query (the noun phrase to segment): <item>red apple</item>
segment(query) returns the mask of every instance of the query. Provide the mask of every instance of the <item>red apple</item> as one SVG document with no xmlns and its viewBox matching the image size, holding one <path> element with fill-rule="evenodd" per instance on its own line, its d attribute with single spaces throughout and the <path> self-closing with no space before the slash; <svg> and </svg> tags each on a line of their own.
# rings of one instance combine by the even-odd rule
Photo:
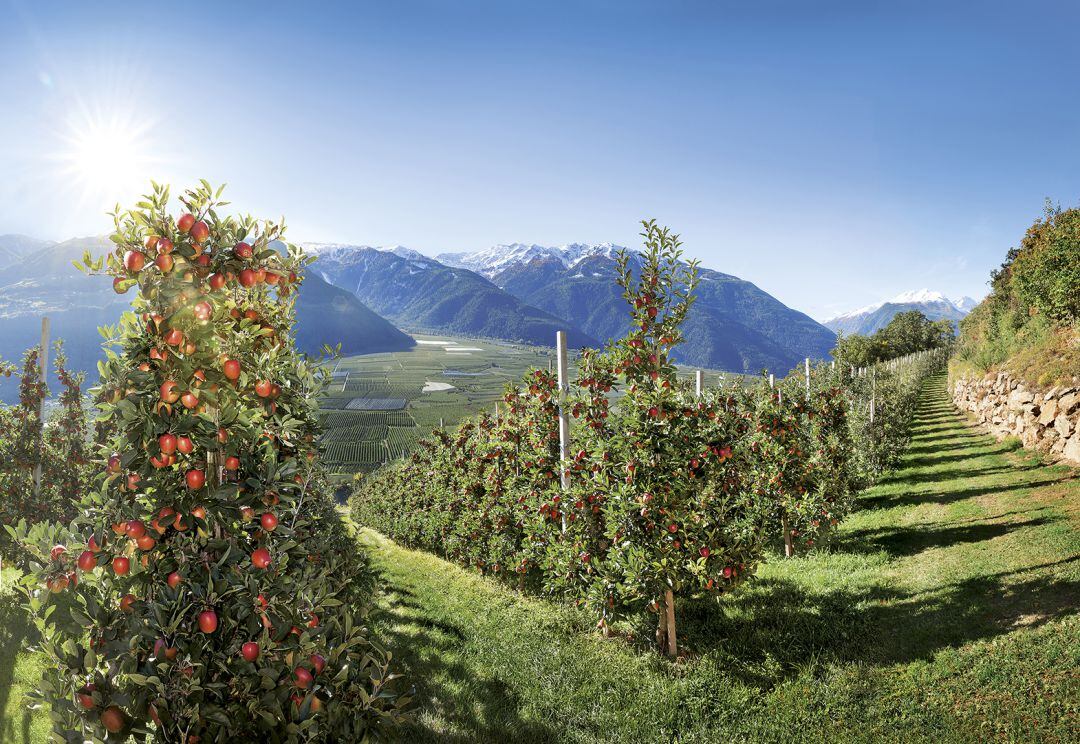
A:
<svg viewBox="0 0 1080 744">
<path fill-rule="evenodd" d="M 171 454 L 176 451 L 177 445 L 177 437 L 171 433 L 167 433 L 159 436 L 158 441 L 160 451 L 164 454 Z"/>
<path fill-rule="evenodd" d="M 124 258 L 124 263 L 125 267 L 129 272 L 136 273 L 142 270 L 145 265 L 146 256 L 142 253 L 137 251 L 126 251 Z"/>
<path fill-rule="evenodd" d="M 251 555 L 251 561 L 253 566 L 260 569 L 265 569 L 269 567 L 271 563 L 271 556 L 269 551 L 265 548 L 257 548 Z"/>
<path fill-rule="evenodd" d="M 85 572 L 91 572 L 97 568 L 97 560 L 95 554 L 90 550 L 85 550 L 80 555 L 77 562 L 79 569 Z"/>
<path fill-rule="evenodd" d="M 112 562 L 112 567 L 115 574 L 119 576 L 126 575 L 130 569 L 130 561 L 127 557 L 121 556 L 116 556 Z"/>
<path fill-rule="evenodd" d="M 306 689 L 311 686 L 313 679 L 312 675 L 307 669 L 297 666 L 294 671 L 295 679 L 294 684 L 297 688 Z"/>
<path fill-rule="evenodd" d="M 209 236 L 209 229 L 205 222 L 200 220 L 196 222 L 191 226 L 190 235 L 194 242 L 200 244 L 204 242 Z"/>
<path fill-rule="evenodd" d="M 161 400 L 166 403 L 174 403 L 179 400 L 180 394 L 178 388 L 178 383 L 172 380 L 166 380 L 160 387 L 159 392 Z"/>
<path fill-rule="evenodd" d="M 210 634 L 214 633 L 218 625 L 218 619 L 214 610 L 206 610 L 198 615 L 198 624 L 201 631 L 205 634 Z"/>
<path fill-rule="evenodd" d="M 225 276 L 219 273 L 214 273 L 209 278 L 209 284 L 212 290 L 219 291 L 225 286 L 226 282 Z"/>
<path fill-rule="evenodd" d="M 194 448 L 194 444 L 190 438 L 186 436 L 179 436 L 176 445 L 177 450 L 183 454 L 191 454 Z"/>
<path fill-rule="evenodd" d="M 240 273 L 238 278 L 240 283 L 243 287 L 249 288 L 253 286 L 257 283 L 257 273 L 250 269 L 243 269 Z"/>
<path fill-rule="evenodd" d="M 180 232 L 184 233 L 188 233 L 196 222 L 195 218 L 192 214 L 184 213 L 177 221 L 177 227 Z"/>
<path fill-rule="evenodd" d="M 225 470 L 231 471 L 235 471 L 239 468 L 240 462 L 238 458 L 234 456 L 230 456 L 225 458 L 224 464 L 223 466 Z"/>
<path fill-rule="evenodd" d="M 157 249 L 160 254 L 169 254 L 173 251 L 174 245 L 172 241 L 166 238 L 161 238 L 157 240 Z"/>
<path fill-rule="evenodd" d="M 88 684 L 80 689 L 77 695 L 80 705 L 85 709 L 89 710 L 94 708 L 95 706 L 92 695 L 97 688 L 95 684 Z"/>
<path fill-rule="evenodd" d="M 260 397 L 266 398 L 270 396 L 272 391 L 272 383 L 267 380 L 258 380 L 255 385 L 255 393 Z"/>
<path fill-rule="evenodd" d="M 241 652 L 244 659 L 249 662 L 254 662 L 258 659 L 260 652 L 260 648 L 257 642 L 250 641 L 243 644 Z"/>
<path fill-rule="evenodd" d="M 270 512 L 264 512 L 260 519 L 260 525 L 264 531 L 271 532 L 275 529 L 278 524 L 278 519 L 274 513 Z"/>
<path fill-rule="evenodd" d="M 226 378 L 231 381 L 235 381 L 239 378 L 241 371 L 241 366 L 239 361 L 234 359 L 227 359 L 223 366 L 223 372 Z"/>
<path fill-rule="evenodd" d="M 188 470 L 185 476 L 187 487 L 192 490 L 196 490 L 202 488 L 205 483 L 205 475 L 204 471 L 196 469 Z"/>
<path fill-rule="evenodd" d="M 145 526 L 141 520 L 129 520 L 126 525 L 125 533 L 129 538 L 137 539 L 145 534 Z"/>
<path fill-rule="evenodd" d="M 313 667 L 316 675 L 321 674 L 325 667 L 326 661 L 324 657 L 319 654 L 313 654 L 308 658 Z"/>
<path fill-rule="evenodd" d="M 57 560 L 66 552 L 66 548 L 62 545 L 55 545 L 50 552 L 50 556 L 52 560 Z"/>
<path fill-rule="evenodd" d="M 253 253 L 251 246 L 245 242 L 239 242 L 233 247 L 233 252 L 236 257 L 242 259 L 248 259 L 252 257 Z"/>
<path fill-rule="evenodd" d="M 129 613 L 133 604 L 138 599 L 132 594 L 128 593 L 122 597 L 119 603 L 119 609 L 125 613 Z"/>
<path fill-rule="evenodd" d="M 179 572 L 174 571 L 167 575 L 167 584 L 170 588 L 174 588 L 179 585 L 182 581 L 182 577 Z"/>
<path fill-rule="evenodd" d="M 103 727 L 110 733 L 119 733 L 126 727 L 127 723 L 126 715 L 117 706 L 113 705 L 106 708 L 100 715 L 100 721 Z"/>
<path fill-rule="evenodd" d="M 162 273 L 170 273 L 174 267 L 174 260 L 172 256 L 166 253 L 162 253 L 157 256 L 155 260 L 155 264 Z"/>
</svg>

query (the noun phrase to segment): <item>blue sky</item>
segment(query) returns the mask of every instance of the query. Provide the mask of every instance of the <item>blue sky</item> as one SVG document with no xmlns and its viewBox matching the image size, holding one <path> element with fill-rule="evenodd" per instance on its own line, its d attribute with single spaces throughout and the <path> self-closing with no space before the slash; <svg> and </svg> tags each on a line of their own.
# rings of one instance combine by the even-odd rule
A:
<svg viewBox="0 0 1080 744">
<path fill-rule="evenodd" d="M 687 252 L 707 265 L 752 281 L 790 305 L 819 318 L 920 287 L 981 297 L 989 273 L 1041 212 L 1045 196 L 1070 207 L 1080 199 L 1080 55 L 1077 51 L 1080 6 L 1073 4 L 819 3 L 792 2 L 374 3 L 88 3 L 0 0 L 0 229 L 59 239 L 108 231 L 107 207 L 134 199 L 143 180 L 227 182 L 235 207 L 266 216 L 287 215 L 292 239 L 406 245 L 428 253 L 482 248 L 498 242 L 566 243 L 575 241 L 636 243 L 638 219 L 652 216 L 682 233 Z"/>
</svg>

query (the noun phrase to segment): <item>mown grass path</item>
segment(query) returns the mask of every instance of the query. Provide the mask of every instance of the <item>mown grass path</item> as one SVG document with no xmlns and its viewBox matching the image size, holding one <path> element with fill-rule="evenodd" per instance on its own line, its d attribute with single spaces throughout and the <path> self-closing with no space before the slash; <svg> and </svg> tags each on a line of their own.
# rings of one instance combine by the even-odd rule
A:
<svg viewBox="0 0 1080 744">
<path fill-rule="evenodd" d="M 1042 465 L 1037 458 L 974 431 L 948 402 L 943 377 L 927 384 L 903 465 L 866 494 L 830 548 L 790 560 L 772 556 L 753 584 L 721 602 L 680 606 L 680 630 L 690 658 L 675 666 L 622 638 L 600 639 L 581 613 L 512 591 L 426 554 L 405 550 L 373 532 L 362 533 L 387 587 L 371 621 L 417 686 L 416 723 L 401 735 L 403 741 L 563 741 L 586 742 L 719 741 L 1071 741 L 1080 726 L 1080 480 L 1071 468 Z"/>
</svg>

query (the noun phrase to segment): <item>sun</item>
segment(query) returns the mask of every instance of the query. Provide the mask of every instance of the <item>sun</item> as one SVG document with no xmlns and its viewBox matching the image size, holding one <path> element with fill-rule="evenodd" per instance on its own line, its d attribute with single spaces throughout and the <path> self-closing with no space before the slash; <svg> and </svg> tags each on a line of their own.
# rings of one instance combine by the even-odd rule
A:
<svg viewBox="0 0 1080 744">
<path fill-rule="evenodd" d="M 155 175 L 154 170 L 159 160 L 153 156 L 153 143 L 150 136 L 153 124 L 148 120 L 140 120 L 129 112 L 113 110 L 107 112 L 83 110 L 70 120 L 66 131 L 61 135 L 62 145 L 54 158 L 58 165 L 59 174 L 64 186 L 77 192 L 80 201 L 101 207 L 109 207 L 137 196 Z"/>
</svg>

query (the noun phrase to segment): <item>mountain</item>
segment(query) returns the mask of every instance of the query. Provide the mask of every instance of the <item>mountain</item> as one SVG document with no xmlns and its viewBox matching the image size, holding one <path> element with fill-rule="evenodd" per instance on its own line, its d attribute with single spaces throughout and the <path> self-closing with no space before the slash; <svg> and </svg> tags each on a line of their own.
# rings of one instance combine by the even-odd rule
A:
<svg viewBox="0 0 1080 744">
<path fill-rule="evenodd" d="M 750 282 L 710 269 L 700 269 L 697 297 L 684 327 L 685 342 L 675 349 L 674 358 L 684 364 L 751 373 L 766 369 L 784 372 L 801 363 L 806 356 L 825 359 L 835 342 L 835 335 L 809 317 L 786 306 Z M 604 339 L 625 334 L 629 325 L 628 307 L 615 281 L 619 246 L 610 243 L 594 244 L 577 243 L 558 247 L 518 244 L 496 246 L 472 253 L 440 254 L 439 261 L 473 269 L 522 301 L 570 320 L 588 334 Z M 632 271 L 640 266 L 639 252 L 628 250 Z"/>
<path fill-rule="evenodd" d="M 53 244 L 52 241 L 43 240 L 19 234 L 0 235 L 0 268 L 14 263 L 24 256 Z"/>
<path fill-rule="evenodd" d="M 85 275 L 73 267 L 72 261 L 81 259 L 85 250 L 100 256 L 113 246 L 105 237 L 90 237 L 49 244 L 24 256 L 17 262 L 0 268 L 0 357 L 18 363 L 25 349 L 40 342 L 41 316 L 49 316 L 51 339 L 62 338 L 71 369 L 88 371 L 88 379 L 96 379 L 96 364 L 102 353 L 99 326 L 116 324 L 124 311 L 129 309 L 132 295 L 115 295 L 107 277 Z M 368 308 L 352 294 L 330 285 L 314 272 L 309 272 L 298 293 L 296 335 L 297 346 L 307 353 L 318 353 L 324 344 L 341 344 L 342 353 L 354 354 L 409 349 L 415 341 Z M 0 384 L 0 399 L 11 400 L 17 396 L 17 382 L 13 378 Z"/>
<path fill-rule="evenodd" d="M 824 325 L 836 332 L 848 335 L 854 334 L 869 335 L 886 326 L 897 313 L 915 310 L 921 311 L 930 321 L 943 319 L 953 321 L 954 326 L 979 303 L 968 296 L 956 301 L 950 300 L 941 293 L 927 289 L 921 289 L 902 293 L 890 299 L 848 312 L 825 321 Z"/>
<path fill-rule="evenodd" d="M 582 331 L 579 326 L 522 301 L 473 271 L 448 266 L 436 260 L 400 247 L 389 249 L 340 244 L 305 243 L 304 249 L 318 257 L 309 269 L 335 285 L 351 292 L 377 312 L 404 327 L 431 332 L 493 338 L 549 346 L 554 344 L 556 330 L 566 330 L 569 347 L 598 346 L 598 337 Z"/>
</svg>

